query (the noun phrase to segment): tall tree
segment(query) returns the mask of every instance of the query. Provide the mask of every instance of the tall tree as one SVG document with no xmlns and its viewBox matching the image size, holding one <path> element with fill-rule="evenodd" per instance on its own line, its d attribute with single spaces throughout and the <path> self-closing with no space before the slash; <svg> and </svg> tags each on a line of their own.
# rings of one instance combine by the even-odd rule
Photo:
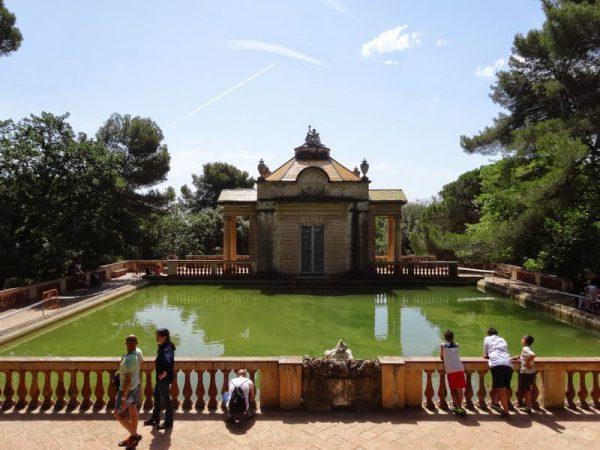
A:
<svg viewBox="0 0 600 450">
<path fill-rule="evenodd" d="M 181 189 L 182 199 L 186 208 L 193 211 L 201 211 L 207 208 L 215 208 L 217 205 L 217 199 L 223 189 L 246 188 L 252 188 L 255 183 L 255 179 L 249 176 L 248 172 L 242 171 L 234 166 L 223 162 L 215 162 L 203 164 L 203 173 L 200 175 L 192 174 L 194 191 L 185 184 Z"/>
<path fill-rule="evenodd" d="M 16 16 L 7 9 L 4 4 L 4 0 L 0 0 L 0 56 L 7 55 L 15 51 L 19 48 L 22 41 L 22 35 L 19 29 L 15 26 L 16 20 Z"/>
<path fill-rule="evenodd" d="M 515 37 L 509 70 L 499 73 L 491 98 L 507 111 L 499 115 L 492 125 L 473 137 L 462 136 L 461 144 L 468 153 L 500 154 L 503 158 L 495 164 L 482 169 L 482 194 L 476 199 L 481 209 L 481 221 L 468 228 L 465 235 L 469 245 L 480 249 L 489 248 L 490 256 L 572 276 L 588 271 L 600 272 L 600 116 L 600 2 L 595 0 L 542 0 L 546 18 L 543 27 Z"/>
<path fill-rule="evenodd" d="M 68 115 L 58 116 L 46 113 L 17 122 L 7 121 L 0 123 L 0 205 L 2 209 L 0 222 L 0 286 L 8 278 L 16 278 L 15 282 L 63 275 L 74 258 L 82 258 L 85 264 L 92 266 L 114 258 L 122 253 L 124 242 L 120 232 L 121 224 L 117 221 L 123 206 L 119 200 L 118 159 L 101 145 L 82 134 L 76 135 L 66 120 Z"/>
</svg>

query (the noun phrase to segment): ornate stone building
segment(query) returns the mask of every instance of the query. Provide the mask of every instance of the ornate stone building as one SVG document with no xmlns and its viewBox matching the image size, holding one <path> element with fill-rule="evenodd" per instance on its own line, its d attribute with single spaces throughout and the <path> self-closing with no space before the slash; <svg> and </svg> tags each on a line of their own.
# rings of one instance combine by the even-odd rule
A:
<svg viewBox="0 0 600 450">
<path fill-rule="evenodd" d="M 368 164 L 364 159 L 359 169 L 349 170 L 330 156 L 330 149 L 321 144 L 318 133 L 309 127 L 305 142 L 302 146 L 295 148 L 295 156 L 271 172 L 261 159 L 258 169 L 260 174 L 255 189 L 222 190 L 218 202 L 224 209 L 225 218 L 223 260 L 236 261 L 236 217 L 243 216 L 249 218 L 249 259 L 256 262 L 256 272 L 296 275 L 315 275 L 368 274 L 375 264 L 375 221 L 377 216 L 388 217 L 387 255 L 384 261 L 400 261 L 402 236 L 400 226 L 401 208 L 407 201 L 402 189 L 369 189 Z"/>
</svg>

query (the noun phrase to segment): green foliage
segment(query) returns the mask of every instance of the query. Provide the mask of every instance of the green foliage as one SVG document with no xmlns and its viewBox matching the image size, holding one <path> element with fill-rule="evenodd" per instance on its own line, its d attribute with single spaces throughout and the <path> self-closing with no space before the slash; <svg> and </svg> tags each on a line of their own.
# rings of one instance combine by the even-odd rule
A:
<svg viewBox="0 0 600 450">
<path fill-rule="evenodd" d="M 220 194 L 223 189 L 248 188 L 252 188 L 255 183 L 255 179 L 249 176 L 248 172 L 240 170 L 234 166 L 223 162 L 215 162 L 203 164 L 203 173 L 200 175 L 192 174 L 192 183 L 195 190 L 190 189 L 186 184 L 181 188 L 182 200 L 183 205 L 188 209 L 192 211 L 198 212 L 208 208 L 215 208 L 217 205 L 217 200 Z"/>
<path fill-rule="evenodd" d="M 22 41 L 22 35 L 19 29 L 15 26 L 16 20 L 16 16 L 7 9 L 4 4 L 4 0 L 0 0 L 0 56 L 7 55 L 15 51 L 19 48 Z"/>
<path fill-rule="evenodd" d="M 600 70 L 600 1 L 544 0 L 546 19 L 541 29 L 516 36 L 508 70 L 499 73 L 491 98 L 506 111 L 497 117 L 492 125 L 473 137 L 461 136 L 461 143 L 466 152 L 501 155 L 501 159 L 480 169 L 478 179 L 464 195 L 446 187 L 426 212 L 427 234 L 434 246 L 448 251 L 465 262 L 474 264 L 492 261 L 510 262 L 573 277 L 589 271 L 600 273 L 600 166 Z"/>
</svg>

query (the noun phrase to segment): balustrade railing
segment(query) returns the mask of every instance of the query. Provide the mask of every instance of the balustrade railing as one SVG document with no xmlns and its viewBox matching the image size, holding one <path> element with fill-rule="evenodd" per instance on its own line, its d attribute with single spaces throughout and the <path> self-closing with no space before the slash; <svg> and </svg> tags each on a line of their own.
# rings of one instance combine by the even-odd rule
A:
<svg viewBox="0 0 600 450">
<path fill-rule="evenodd" d="M 536 358 L 537 373 L 532 388 L 532 401 L 534 409 L 542 406 L 550 408 L 566 406 L 573 409 L 580 407 L 586 409 L 591 405 L 600 409 L 600 387 L 599 383 L 600 367 L 600 358 Z M 443 363 L 437 358 L 405 358 L 405 368 L 412 376 L 411 381 L 412 389 L 420 389 L 422 393 L 421 401 L 426 408 L 448 408 L 450 391 L 446 379 Z M 472 410 L 476 407 L 484 410 L 488 410 L 488 403 L 491 399 L 491 374 L 487 361 L 481 358 L 462 358 L 466 375 L 465 406 Z M 511 410 L 515 405 L 524 406 L 523 393 L 518 384 L 518 370 L 519 364 L 515 363 L 512 387 L 508 389 Z M 418 397 L 413 394 L 413 399 Z"/>
<path fill-rule="evenodd" d="M 256 273 L 254 261 L 214 261 L 192 260 L 177 260 L 167 262 L 169 275 L 173 274 L 181 278 L 190 278 L 194 279 L 213 278 L 244 277 Z"/>
<path fill-rule="evenodd" d="M 458 267 L 457 262 L 451 261 L 411 261 L 407 262 L 375 262 L 375 273 L 378 277 L 408 279 L 449 279 L 458 277 Z"/>
<path fill-rule="evenodd" d="M 66 359 L 48 358 L 0 358 L 0 408 L 4 410 L 15 408 L 67 410 L 112 410 L 117 392 L 111 381 L 118 368 L 119 360 L 115 358 L 70 358 Z M 236 369 L 245 368 L 257 386 L 257 398 L 262 408 L 278 406 L 279 386 L 278 358 L 218 358 L 210 359 L 178 358 L 176 365 L 176 376 L 170 392 L 175 409 L 188 410 L 217 410 L 223 395 L 228 389 L 228 382 L 234 375 Z M 145 361 L 142 366 L 140 393 L 142 409 L 149 410 L 153 407 L 154 361 Z"/>
<path fill-rule="evenodd" d="M 24 358 L 0 357 L 0 410 L 19 409 L 92 410 L 112 410 L 117 389 L 111 383 L 118 366 L 118 358 Z M 171 396 L 176 410 L 215 410 L 219 408 L 223 393 L 228 389 L 228 380 L 232 378 L 236 369 L 245 368 L 258 387 L 257 399 L 262 407 L 298 408 L 301 404 L 302 392 L 302 359 L 298 357 L 276 358 L 223 358 L 178 358 L 176 364 L 176 377 L 171 389 Z M 451 401 L 443 364 L 437 357 L 412 358 L 380 357 L 382 407 L 401 409 L 406 407 L 447 408 Z M 532 393 L 534 407 L 600 408 L 600 357 L 580 358 L 537 358 L 536 363 L 537 374 Z M 463 357 L 467 380 L 465 403 L 468 409 L 487 410 L 491 387 L 491 376 L 486 359 Z M 145 361 L 142 366 L 141 387 L 141 403 L 144 410 L 149 410 L 153 407 L 154 361 Z M 516 370 L 509 394 L 511 405 L 522 405 L 523 394 L 518 387 Z"/>
</svg>

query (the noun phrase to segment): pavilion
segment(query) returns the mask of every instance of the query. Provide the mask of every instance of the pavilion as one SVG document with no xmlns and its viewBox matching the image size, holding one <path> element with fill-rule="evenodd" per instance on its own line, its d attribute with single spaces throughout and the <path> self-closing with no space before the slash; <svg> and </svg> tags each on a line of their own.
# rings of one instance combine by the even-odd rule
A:
<svg viewBox="0 0 600 450">
<path fill-rule="evenodd" d="M 256 262 L 256 273 L 299 275 L 333 275 L 369 273 L 375 265 L 375 230 L 376 216 L 386 216 L 388 221 L 387 254 L 383 260 L 390 262 L 400 261 L 402 240 L 401 223 L 402 206 L 408 201 L 401 189 L 370 189 L 367 174 L 369 166 L 365 159 L 359 168 L 348 169 L 330 156 L 330 149 L 323 145 L 317 132 L 309 127 L 304 144 L 296 148 L 294 156 L 272 172 L 262 159 L 258 165 L 259 177 L 255 189 L 223 189 L 217 202 L 224 208 L 224 228 L 223 261 L 236 261 L 238 257 L 236 250 L 236 218 L 241 216 L 249 219 L 249 259 Z"/>
</svg>

